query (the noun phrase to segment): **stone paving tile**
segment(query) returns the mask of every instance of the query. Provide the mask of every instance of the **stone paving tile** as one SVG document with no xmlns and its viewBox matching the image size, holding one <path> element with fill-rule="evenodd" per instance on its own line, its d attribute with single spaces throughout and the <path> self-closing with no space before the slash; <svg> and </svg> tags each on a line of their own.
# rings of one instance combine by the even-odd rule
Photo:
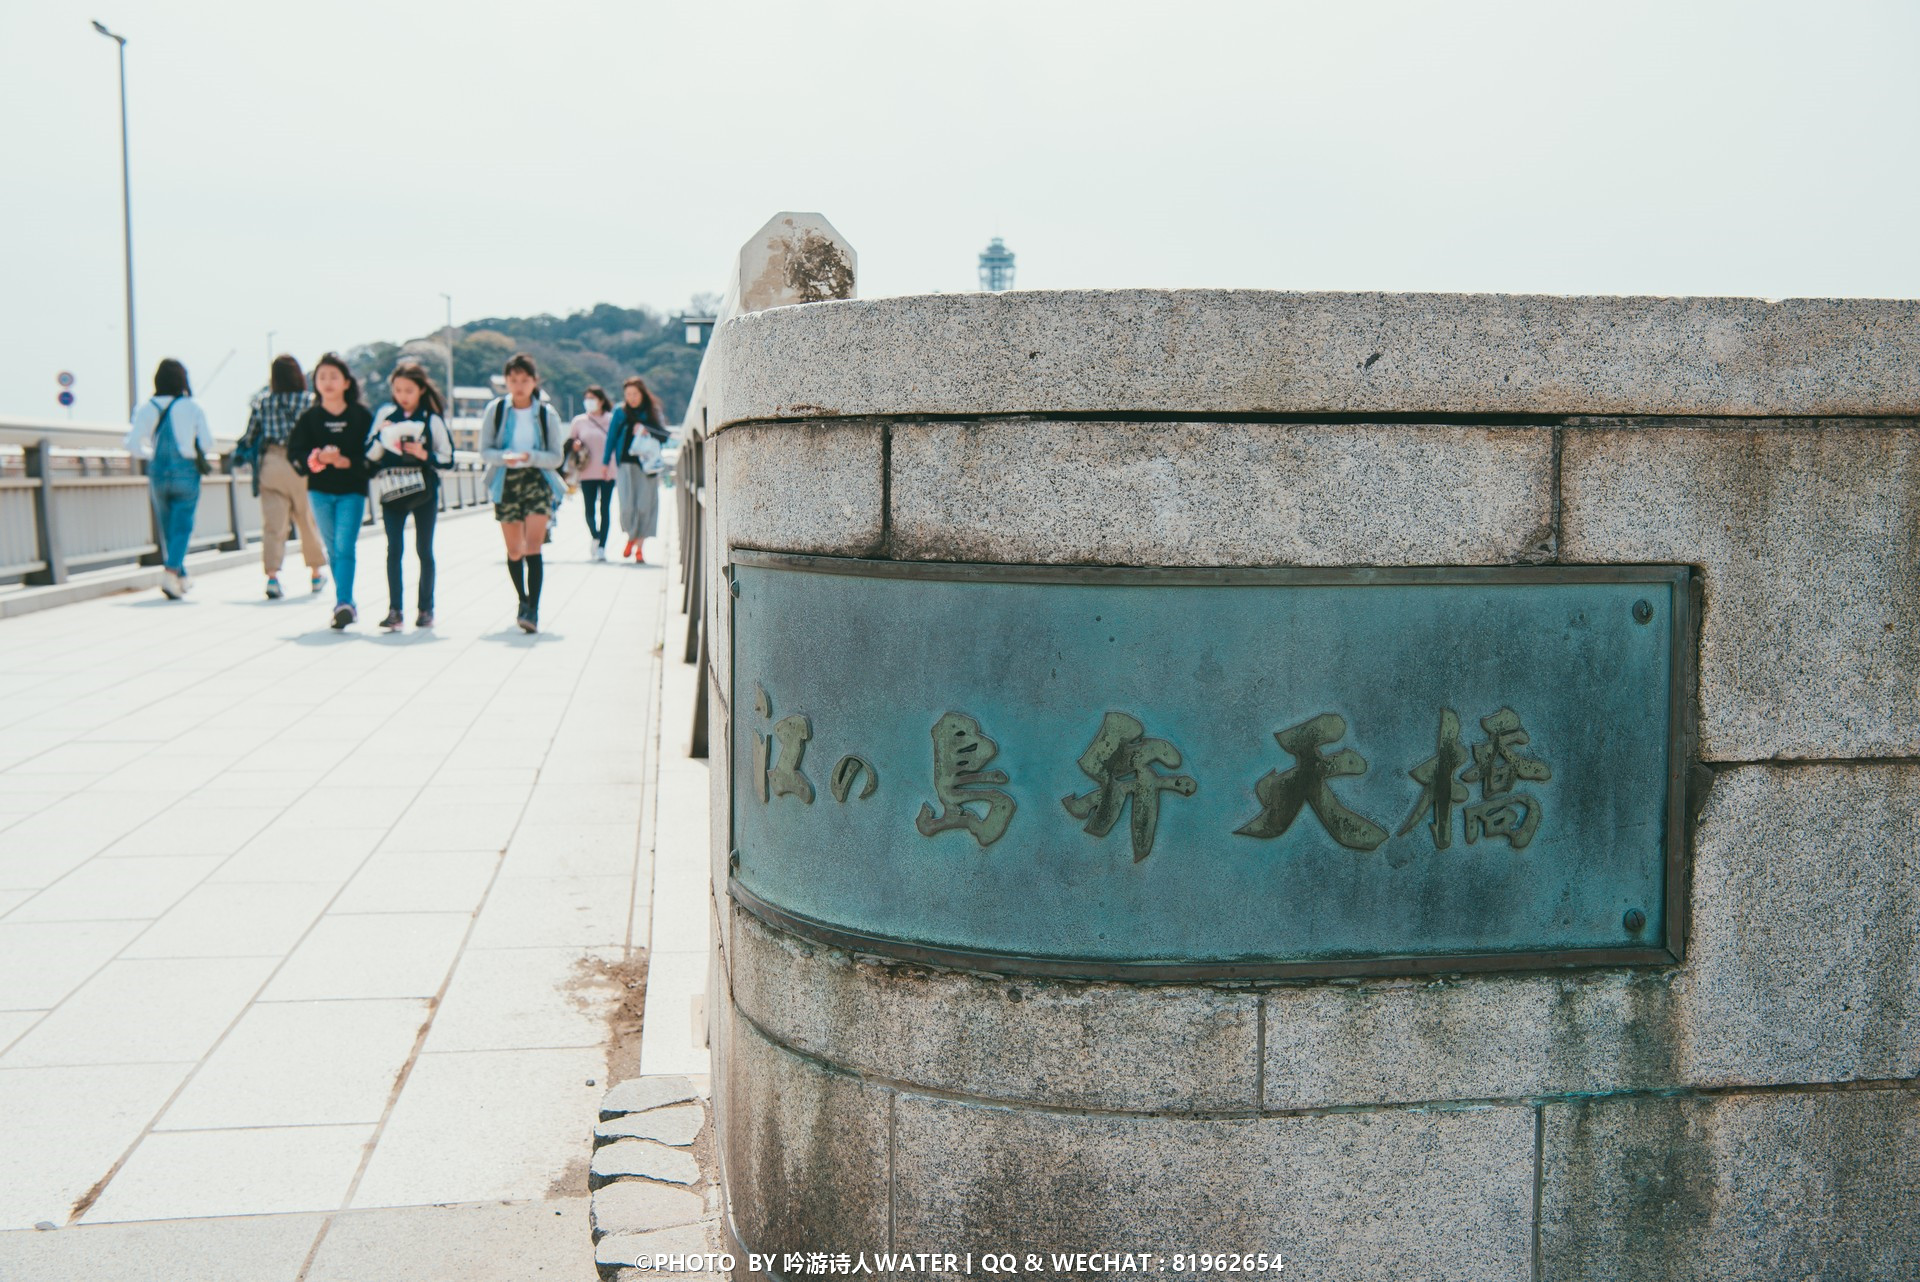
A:
<svg viewBox="0 0 1920 1282">
<path fill-rule="evenodd" d="M 635 865 L 637 835 L 632 825 L 573 823 L 528 823 L 516 830 L 500 872 L 502 880 L 596 876 L 630 876 Z"/>
<path fill-rule="evenodd" d="M 0 987 L 0 1009 L 46 1010 L 60 1003 L 145 929 L 145 922 L 134 921 L 20 924 L 0 920 Z"/>
<path fill-rule="evenodd" d="M 155 1130 L 377 1123 L 431 1013 L 424 998 L 299 1002 L 262 1002 L 249 1008 L 156 1124 Z"/>
<path fill-rule="evenodd" d="M 28 1229 L 42 1221 L 67 1224 L 72 1206 L 127 1151 L 191 1069 L 191 1062 L 0 1070 L 0 1118 L 5 1118 L 6 1143 L 0 1145 L 0 1229 Z"/>
<path fill-rule="evenodd" d="M 336 828 L 307 821 L 282 821 L 266 831 L 224 864 L 208 879 L 212 882 L 235 881 L 314 881 L 338 884 L 345 883 L 366 860 L 387 832 L 382 828 Z"/>
<path fill-rule="evenodd" d="M 592 1282 L 595 1275 L 587 1199 L 577 1196 L 503 1205 L 440 1206 L 351 1212 L 335 1216 L 303 1282 L 453 1282 Z"/>
<path fill-rule="evenodd" d="M 586 964 L 591 958 L 618 959 L 617 948 L 588 953 L 578 948 L 539 949 L 535 948 L 489 949 L 469 948 L 462 957 L 438 1011 L 424 1049 L 430 1052 L 601 1046 L 606 1041 L 606 1014 L 624 993 L 611 981 L 595 978 Z"/>
<path fill-rule="evenodd" d="M 371 1124 L 157 1132 L 146 1137 L 81 1221 L 86 1224 L 113 1221 L 269 1214 L 338 1206 L 344 1198 L 374 1130 Z"/>
<path fill-rule="evenodd" d="M 155 856 L 134 860 L 98 859 L 87 862 L 7 914 L 7 923 L 103 920 L 152 919 L 162 916 L 220 864 L 220 857 L 208 855 Z"/>
<path fill-rule="evenodd" d="M 433 1202 L 541 1198 L 552 1192 L 585 1192 L 588 1138 L 605 1079 L 606 1056 L 600 1047 L 421 1054 L 352 1203 L 356 1208 Z"/>
<path fill-rule="evenodd" d="M 497 851 L 382 851 L 369 858 L 341 893 L 332 910 L 335 915 L 400 912 L 450 912 L 471 913 L 480 904 L 502 858 Z"/>
<path fill-rule="evenodd" d="M 12 1282 L 74 1282 L 75 1278 L 109 1279 L 113 1282 L 281 1282 L 294 1282 L 326 1216 L 315 1214 L 76 1225 L 54 1233 L 19 1230 L 0 1233 L 0 1277 Z"/>
<path fill-rule="evenodd" d="M 106 965 L 0 1058 L 0 1068 L 59 1065 L 68 1066 L 199 1060 L 238 1016 L 272 971 L 276 958 L 118 960 Z"/>
<path fill-rule="evenodd" d="M 624 945 L 628 926 L 630 878 L 620 877 L 558 877 L 505 880 L 483 910 L 470 941 L 473 948 L 535 948 L 568 947 L 587 948 Z"/>
<path fill-rule="evenodd" d="M 153 923 L 121 953 L 122 958 L 283 956 L 322 913 L 334 889 L 319 883 L 234 883 L 207 882 L 193 890 Z"/>
<path fill-rule="evenodd" d="M 262 996 L 267 1001 L 364 998 L 431 997 L 440 991 L 469 926 L 470 916 L 464 913 L 398 913 L 373 915 L 326 915 L 291 954 Z"/>
</svg>

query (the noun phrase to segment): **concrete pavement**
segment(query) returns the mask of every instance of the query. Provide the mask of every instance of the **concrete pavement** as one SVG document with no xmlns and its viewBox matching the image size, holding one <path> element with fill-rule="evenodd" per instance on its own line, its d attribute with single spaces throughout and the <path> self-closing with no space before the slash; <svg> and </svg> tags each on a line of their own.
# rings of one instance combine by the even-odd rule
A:
<svg viewBox="0 0 1920 1282">
<path fill-rule="evenodd" d="M 584 1200 L 589 1137 L 608 1076 L 608 1017 L 626 995 L 622 968 L 650 943 L 651 825 L 642 810 L 656 774 L 665 570 L 588 562 L 575 509 L 551 547 L 540 636 L 517 632 L 495 524 L 481 514 L 441 525 L 438 628 L 384 637 L 367 622 L 342 635 L 326 629 L 329 595 L 264 601 L 254 568 L 205 574 L 184 604 L 143 592 L 0 622 L 0 1118 L 0 1277 L 179 1277 L 268 1279 L 439 1276 L 431 1260 L 470 1249 L 505 1272 L 449 1272 L 462 1277 L 593 1276 Z M 382 539 L 361 542 L 360 605 L 370 619 L 385 606 Z"/>
</svg>

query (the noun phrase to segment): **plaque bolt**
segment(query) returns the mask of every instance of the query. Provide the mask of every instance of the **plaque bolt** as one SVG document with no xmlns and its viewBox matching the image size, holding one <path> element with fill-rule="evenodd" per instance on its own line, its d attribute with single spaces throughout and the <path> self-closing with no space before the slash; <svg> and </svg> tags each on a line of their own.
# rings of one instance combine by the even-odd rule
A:
<svg viewBox="0 0 1920 1282">
<path fill-rule="evenodd" d="M 1636 933 L 1640 932 L 1646 925 L 1646 916 L 1642 910 L 1635 908 L 1627 911 L 1624 916 L 1623 921 L 1624 926 L 1629 932 Z"/>
<path fill-rule="evenodd" d="M 1632 608 L 1632 614 L 1637 623 L 1644 624 L 1649 623 L 1653 617 L 1654 611 L 1650 602 L 1644 599 L 1640 599 L 1635 602 Z"/>
</svg>

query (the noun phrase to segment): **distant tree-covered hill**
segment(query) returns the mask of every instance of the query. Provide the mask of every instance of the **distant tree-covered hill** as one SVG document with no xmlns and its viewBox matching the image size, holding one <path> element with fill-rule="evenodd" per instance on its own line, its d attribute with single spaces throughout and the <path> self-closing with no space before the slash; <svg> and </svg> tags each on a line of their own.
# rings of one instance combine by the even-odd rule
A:
<svg viewBox="0 0 1920 1282">
<path fill-rule="evenodd" d="M 453 330 L 456 385 L 484 387 L 511 355 L 522 350 L 536 359 L 544 389 L 561 408 L 577 410 L 584 388 L 597 382 L 618 402 L 623 380 L 636 374 L 644 378 L 664 403 L 671 423 L 683 418 L 704 349 L 686 344 L 683 327 L 650 308 L 627 308 L 603 304 L 566 316 L 501 317 L 476 320 Z M 446 349 L 441 332 L 399 343 L 372 342 L 346 353 L 363 386 L 368 403 L 375 406 L 387 399 L 387 376 L 400 359 L 420 360 L 439 383 L 445 383 Z M 716 300 L 698 296 L 687 311 L 711 316 Z"/>
</svg>

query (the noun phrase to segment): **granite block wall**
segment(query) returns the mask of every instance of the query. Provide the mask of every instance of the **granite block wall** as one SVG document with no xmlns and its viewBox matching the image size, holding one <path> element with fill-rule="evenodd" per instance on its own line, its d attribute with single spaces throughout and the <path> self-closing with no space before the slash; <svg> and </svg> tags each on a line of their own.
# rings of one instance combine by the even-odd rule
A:
<svg viewBox="0 0 1920 1282">
<path fill-rule="evenodd" d="M 900 299 L 785 309 L 731 321 L 716 338 L 711 533 L 717 547 L 898 559 L 1191 566 L 1680 563 L 1696 567 L 1701 594 L 1685 958 L 1679 965 L 1310 982 L 1135 985 L 946 971 L 835 950 L 718 903 L 717 1089 L 730 1196 L 741 1241 L 753 1251 L 1283 1251 L 1298 1276 L 1556 1280 L 1920 1277 L 1920 750 L 1920 312 L 1905 302 L 1491 298 L 1174 292 Z M 727 695 L 725 590 L 717 576 L 709 599 L 718 709 Z M 716 890 L 725 899 L 725 787 L 716 788 Z"/>
</svg>

